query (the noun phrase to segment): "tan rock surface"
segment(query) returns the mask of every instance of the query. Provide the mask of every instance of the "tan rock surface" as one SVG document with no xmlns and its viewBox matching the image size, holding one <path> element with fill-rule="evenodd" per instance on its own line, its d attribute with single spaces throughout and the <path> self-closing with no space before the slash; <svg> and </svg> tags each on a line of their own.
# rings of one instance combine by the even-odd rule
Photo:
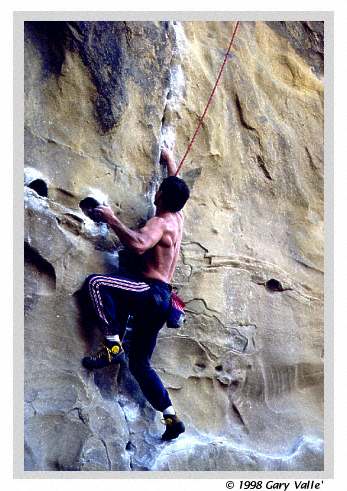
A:
<svg viewBox="0 0 347 491">
<path fill-rule="evenodd" d="M 119 242 L 106 226 L 94 224 L 78 206 L 88 195 L 109 203 L 129 226 L 138 226 L 153 213 L 152 198 L 156 186 L 163 175 L 158 159 L 161 140 L 174 147 L 177 159 L 182 156 L 215 81 L 234 24 L 230 22 L 138 23 L 133 22 L 103 23 L 56 23 L 48 29 L 45 23 L 27 23 L 25 42 L 25 191 L 26 290 L 25 295 L 26 470 L 241 470 L 245 469 L 318 470 L 323 468 L 323 182 L 323 43 L 321 23 L 282 23 L 242 22 L 218 90 L 196 142 L 181 172 L 193 192 L 185 210 L 185 232 L 175 284 L 187 304 L 187 323 L 177 332 L 163 327 L 153 360 L 188 431 L 170 446 L 160 443 L 160 416 L 146 402 L 126 366 L 89 374 L 80 366 L 80 359 L 98 337 L 90 325 L 87 331 L 75 296 L 85 277 L 92 272 L 114 271 L 118 264 Z M 42 180 L 48 186 L 47 197 L 42 195 Z"/>
</svg>

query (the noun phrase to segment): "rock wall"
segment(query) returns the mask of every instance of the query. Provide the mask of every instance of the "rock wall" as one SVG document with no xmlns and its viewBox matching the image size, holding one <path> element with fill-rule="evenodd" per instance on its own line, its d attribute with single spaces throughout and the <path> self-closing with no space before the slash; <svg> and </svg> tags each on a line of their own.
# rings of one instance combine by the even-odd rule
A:
<svg viewBox="0 0 347 491">
<path fill-rule="evenodd" d="M 104 224 L 95 224 L 83 212 L 83 200 L 89 196 L 110 204 L 127 226 L 137 227 L 153 214 L 153 194 L 164 173 L 158 161 L 161 142 L 173 147 L 177 159 L 183 154 L 204 107 L 221 64 L 234 22 L 25 22 L 25 470 L 323 470 L 323 22 L 242 22 L 221 82 L 197 140 L 183 168 L 182 177 L 189 183 L 192 196 L 185 209 L 185 233 L 174 285 L 187 304 L 187 323 L 178 331 L 162 328 L 153 360 L 188 431 L 172 443 L 160 443 L 161 417 L 145 400 L 125 364 L 90 373 L 81 366 L 80 359 L 100 341 L 95 327 L 86 322 L 76 294 L 89 273 L 115 271 L 119 266 L 121 244 Z"/>
</svg>

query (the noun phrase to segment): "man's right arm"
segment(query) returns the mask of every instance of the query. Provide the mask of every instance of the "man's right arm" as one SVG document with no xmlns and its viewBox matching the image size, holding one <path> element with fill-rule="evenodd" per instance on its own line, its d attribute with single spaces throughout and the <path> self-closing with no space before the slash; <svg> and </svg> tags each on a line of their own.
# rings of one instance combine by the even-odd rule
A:
<svg viewBox="0 0 347 491">
<path fill-rule="evenodd" d="M 183 230 L 184 218 L 181 210 L 175 214 L 177 216 L 179 225 L 178 224 L 179 230 L 179 234 L 176 242 L 175 247 L 174 259 L 171 265 L 169 274 L 170 276 L 170 283 L 173 279 L 173 278 L 178 260 L 179 259 L 180 249 L 182 238 Z"/>
<path fill-rule="evenodd" d="M 163 148 L 161 152 L 161 154 L 160 159 L 161 163 L 166 164 L 168 172 L 168 176 L 174 176 L 176 173 L 177 167 L 174 159 L 172 153 L 167 148 Z"/>
</svg>

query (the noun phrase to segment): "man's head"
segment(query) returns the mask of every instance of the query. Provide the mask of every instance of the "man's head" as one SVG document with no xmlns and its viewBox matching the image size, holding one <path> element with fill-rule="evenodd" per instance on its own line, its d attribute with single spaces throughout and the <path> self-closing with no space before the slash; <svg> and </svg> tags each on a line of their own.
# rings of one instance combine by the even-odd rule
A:
<svg viewBox="0 0 347 491">
<path fill-rule="evenodd" d="M 191 194 L 188 187 L 184 180 L 174 176 L 170 176 L 165 178 L 161 184 L 155 198 L 155 204 L 161 206 L 165 210 L 172 212 L 176 212 L 182 209 Z"/>
</svg>

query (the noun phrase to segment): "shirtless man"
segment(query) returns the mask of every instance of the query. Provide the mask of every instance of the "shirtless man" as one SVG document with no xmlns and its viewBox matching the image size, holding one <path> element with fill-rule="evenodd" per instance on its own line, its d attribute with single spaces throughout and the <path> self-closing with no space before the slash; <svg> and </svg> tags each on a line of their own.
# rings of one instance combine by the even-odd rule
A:
<svg viewBox="0 0 347 491">
<path fill-rule="evenodd" d="M 110 226 L 123 244 L 142 258 L 142 270 L 136 276 L 132 274 L 126 275 L 93 274 L 87 278 L 84 286 L 98 319 L 101 330 L 105 337 L 104 347 L 95 354 L 87 356 L 81 361 L 87 369 L 101 368 L 119 362 L 124 352 L 120 338 L 124 324 L 130 312 L 133 316 L 134 322 L 130 346 L 128 351 L 129 369 L 137 381 L 145 397 L 155 409 L 162 412 L 166 429 L 162 436 L 162 440 L 171 440 L 186 430 L 183 423 L 176 414 L 168 393 L 155 370 L 150 366 L 150 359 L 155 347 L 158 333 L 165 323 L 170 306 L 171 284 L 179 254 L 183 228 L 183 216 L 180 211 L 189 197 L 189 189 L 183 180 L 175 176 L 176 166 L 171 153 L 163 148 L 161 155 L 161 162 L 167 165 L 168 177 L 164 179 L 155 196 L 156 214 L 140 230 L 131 230 L 122 223 L 108 206 L 100 206 L 96 208 L 99 218 Z"/>
</svg>

